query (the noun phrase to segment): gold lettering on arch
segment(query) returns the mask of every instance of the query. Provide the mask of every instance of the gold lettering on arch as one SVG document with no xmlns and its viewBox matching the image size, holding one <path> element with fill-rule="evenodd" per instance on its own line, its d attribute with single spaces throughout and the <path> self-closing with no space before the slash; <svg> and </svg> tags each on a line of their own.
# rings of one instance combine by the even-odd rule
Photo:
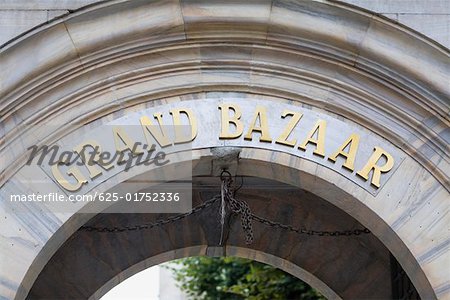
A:
<svg viewBox="0 0 450 300">
<path fill-rule="evenodd" d="M 369 145 L 362 139 L 366 137 L 354 132 L 350 134 L 348 128 L 344 141 L 340 145 L 341 130 L 336 130 L 334 121 L 325 119 L 316 114 L 312 115 L 307 115 L 292 108 L 285 109 L 279 114 L 259 103 L 249 109 L 249 105 L 244 108 L 235 103 L 221 103 L 214 106 L 221 112 L 215 117 L 219 117 L 218 140 L 235 140 L 240 139 L 244 145 L 247 140 L 254 145 L 253 134 L 259 133 L 258 142 L 275 145 L 282 147 L 289 147 L 290 151 L 298 151 L 300 156 L 312 159 L 312 155 L 318 156 L 313 161 L 330 166 L 347 177 L 354 176 L 360 178 L 351 180 L 368 182 L 377 189 L 381 186 L 382 176 L 393 169 L 395 162 L 393 155 L 378 145 Z M 147 116 L 138 115 L 136 122 L 140 124 L 143 133 L 141 140 L 135 140 L 136 136 L 131 137 L 120 125 L 112 126 L 112 143 L 116 151 L 120 153 L 129 151 L 136 156 L 144 154 L 144 149 L 137 148 L 133 145 L 140 144 L 153 145 L 157 143 L 163 148 L 182 143 L 187 143 L 195 140 L 200 133 L 198 128 L 204 128 L 205 124 L 199 123 L 194 109 L 187 106 L 182 108 L 172 108 L 164 113 L 158 112 L 152 114 L 155 123 Z M 78 190 L 90 180 L 84 176 L 79 168 L 74 166 L 63 172 L 59 163 L 51 167 L 51 172 L 55 179 L 65 190 L 73 192 Z M 99 158 L 94 158 L 92 163 L 87 164 L 82 154 L 86 147 L 95 148 L 101 153 L 101 145 L 97 140 L 90 139 L 72 149 L 79 154 L 92 180 L 113 168 L 114 164 L 102 164 Z M 165 127 L 165 123 L 175 126 L 174 135 L 169 134 Z M 368 151 L 368 145 L 373 150 L 370 157 L 363 157 Z M 190 132 L 181 129 L 185 125 L 190 125 Z M 330 121 L 330 133 L 326 130 Z M 274 141 L 271 136 L 277 137 Z M 145 152 L 152 151 L 153 147 Z M 346 172 L 339 170 L 345 168 Z M 361 146 L 365 149 L 360 151 Z M 308 147 L 312 152 L 307 151 Z"/>
</svg>

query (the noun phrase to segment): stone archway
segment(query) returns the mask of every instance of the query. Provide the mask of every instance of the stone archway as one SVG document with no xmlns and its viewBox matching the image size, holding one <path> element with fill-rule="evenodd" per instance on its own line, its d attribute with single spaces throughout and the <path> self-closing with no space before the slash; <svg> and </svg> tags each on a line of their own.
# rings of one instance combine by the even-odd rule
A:
<svg viewBox="0 0 450 300">
<path fill-rule="evenodd" d="M 254 222 L 255 242 L 251 245 L 245 245 L 244 236 L 240 229 L 239 218 L 233 221 L 229 239 L 225 247 L 219 246 L 218 203 L 205 211 L 161 228 L 117 233 L 99 233 L 80 231 L 73 234 L 58 250 L 42 271 L 29 294 L 31 298 L 65 297 L 70 298 L 87 298 L 91 295 L 100 296 L 111 287 L 145 267 L 176 258 L 195 255 L 234 255 L 260 260 L 281 268 L 304 280 L 332 299 L 341 297 L 386 298 L 391 292 L 390 281 L 389 252 L 373 234 L 338 238 L 300 236 L 268 227 Z M 352 201 L 351 197 L 324 180 L 306 171 L 287 171 L 293 168 L 275 163 L 278 157 L 267 151 L 243 148 L 243 156 L 248 151 L 256 158 L 259 152 L 270 154 L 270 161 L 252 161 L 242 158 L 239 164 L 246 176 L 246 184 L 239 194 L 250 204 L 252 211 L 275 221 L 280 221 L 297 226 L 304 226 L 318 230 L 344 230 L 362 228 L 361 224 L 341 210 L 310 192 L 284 184 L 282 189 L 259 189 L 252 185 L 259 184 L 267 187 L 271 186 L 271 181 L 256 177 L 259 173 L 271 179 L 275 174 L 292 176 L 278 180 L 290 181 L 301 178 L 302 186 L 309 191 L 317 192 L 321 188 L 334 193 L 334 199 Z M 194 206 L 198 205 L 217 192 L 218 179 L 210 177 L 212 156 L 208 149 L 194 156 L 202 158 L 195 162 L 194 172 L 196 176 L 194 192 Z M 158 214 L 100 214 L 87 222 L 88 226 L 101 227 L 131 226 L 166 218 Z M 203 196 L 199 194 L 206 182 L 216 184 L 216 189 L 210 190 Z M 250 163 L 254 168 L 245 167 Z M 316 187 L 310 185 L 314 180 Z M 252 182 L 247 179 L 256 179 Z M 170 256 L 165 253 L 175 254 Z"/>
<path fill-rule="evenodd" d="M 222 4 L 170 0 L 150 2 L 145 1 L 111 2 L 91 6 L 42 27 L 4 47 L 0 58 L 2 136 L 1 159 L 7 163 L 2 165 L 1 182 L 3 195 L 19 191 L 29 192 L 39 188 L 19 185 L 29 171 L 24 168 L 28 147 L 34 144 L 50 144 L 77 130 L 83 131 L 100 126 L 129 113 L 154 107 L 212 98 L 245 98 L 249 101 L 273 101 L 278 108 L 290 103 L 310 112 L 318 112 L 387 144 L 398 152 L 401 162 L 379 190 L 372 192 L 348 177 L 309 157 L 303 159 L 262 145 L 241 151 L 242 162 L 251 162 L 240 167 L 244 175 L 257 175 L 260 162 L 269 162 L 274 173 L 272 179 L 292 184 L 313 193 L 340 208 L 372 231 L 397 259 L 408 274 L 423 298 L 449 298 L 448 270 L 443 268 L 449 260 L 448 245 L 449 158 L 448 154 L 449 72 L 448 52 L 419 35 L 371 14 L 334 2 L 259 1 L 249 4 L 228 3 Z M 60 247 L 88 219 L 76 215 L 36 213 L 32 217 L 14 214 L 2 200 L 2 297 L 24 299 L 47 263 Z M 210 145 L 199 143 L 197 148 L 207 152 L 198 156 L 207 158 Z M 247 148 L 248 144 L 241 139 L 229 145 Z M 42 126 L 50 123 L 66 125 L 50 130 Z M 304 177 L 299 183 L 293 170 L 301 171 Z M 325 190 L 318 182 L 328 184 Z M 40 169 L 35 174 L 46 176 Z"/>
</svg>

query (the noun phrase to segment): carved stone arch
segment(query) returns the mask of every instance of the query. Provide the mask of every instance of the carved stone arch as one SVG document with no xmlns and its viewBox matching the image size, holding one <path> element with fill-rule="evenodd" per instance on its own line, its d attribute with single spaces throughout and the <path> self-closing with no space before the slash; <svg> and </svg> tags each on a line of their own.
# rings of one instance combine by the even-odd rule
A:
<svg viewBox="0 0 450 300">
<path fill-rule="evenodd" d="M 308 1 L 260 0 L 249 3 L 163 0 L 151 1 L 109 1 L 87 7 L 38 28 L 4 46 L 0 58 L 0 115 L 2 125 L 1 168 L 1 193 L 31 190 L 16 184 L 26 172 L 27 148 L 35 144 L 50 144 L 78 129 L 94 128 L 130 112 L 191 99 L 230 96 L 281 102 L 287 101 L 313 111 L 318 111 L 386 141 L 404 155 L 404 159 L 390 179 L 376 195 L 333 171 L 305 160 L 301 167 L 289 165 L 287 156 L 262 149 L 246 152 L 250 161 L 271 161 L 266 157 L 273 155 L 281 157 L 273 165 L 284 164 L 295 170 L 307 165 L 308 171 L 351 197 L 355 202 L 336 201 L 331 190 L 322 190 L 312 183 L 310 187 L 320 197 L 334 204 L 371 230 L 398 260 L 409 276 L 423 298 L 448 298 L 450 290 L 448 269 L 444 268 L 449 260 L 448 213 L 450 178 L 449 123 L 450 67 L 448 51 L 415 32 L 371 13 L 333 1 Z M 20 299 L 26 297 L 36 278 L 59 247 L 83 224 L 77 216 L 36 214 L 32 219 L 11 212 L 3 198 L 2 239 L 1 297 Z M 45 129 L 47 124 L 67 124 L 51 130 Z"/>
</svg>

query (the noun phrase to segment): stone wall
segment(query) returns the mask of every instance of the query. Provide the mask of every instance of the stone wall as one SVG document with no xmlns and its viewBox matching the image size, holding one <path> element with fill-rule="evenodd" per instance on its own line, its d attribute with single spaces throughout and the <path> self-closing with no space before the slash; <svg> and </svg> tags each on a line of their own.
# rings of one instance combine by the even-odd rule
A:
<svg viewBox="0 0 450 300">
<path fill-rule="evenodd" d="M 450 49 L 450 1 L 444 0 L 344 0 L 344 2 L 381 14 L 395 21 L 405 25 L 427 36 Z M 18 35 L 34 27 L 89 4 L 102 1 L 94 0 L 2 0 L 0 3 L 0 44 L 4 43 Z"/>
<path fill-rule="evenodd" d="M 448 232 L 450 169 L 448 122 L 450 93 L 448 52 L 418 35 L 373 14 L 365 14 L 336 2 L 280 0 L 260 0 L 253 2 L 216 0 L 220 5 L 211 5 L 211 0 L 135 0 L 103 3 L 100 9 L 86 9 L 42 28 L 39 33 L 7 45 L 0 56 L 1 135 L 5 142 L 0 152 L 0 184 L 3 192 L 46 193 L 49 186 L 29 178 L 47 178 L 42 168 L 26 169 L 27 148 L 32 145 L 58 143 L 60 138 L 70 139 L 75 131 L 91 132 L 92 127 L 109 124 L 121 117 L 153 107 L 215 98 L 224 100 L 223 90 L 231 92 L 230 97 L 239 102 L 238 95 L 278 103 L 284 111 L 286 102 L 336 119 L 384 139 L 408 155 L 376 196 L 328 167 L 289 153 L 274 151 L 269 146 L 249 147 L 248 141 L 231 145 L 241 147 L 238 175 L 264 178 L 294 186 L 317 196 L 351 216 L 372 232 L 398 260 L 424 299 L 450 299 Z M 91 217 L 86 214 L 44 213 L 20 214 L 6 201 L 1 201 L 0 214 L 1 265 L 0 270 L 0 299 L 24 299 L 55 253 Z M 217 164 L 213 162 L 216 147 L 225 145 L 212 130 L 208 136 L 198 136 L 209 144 L 200 144 L 186 161 L 198 163 L 195 176 L 219 176 Z M 102 193 L 134 177 L 149 178 L 144 164 L 102 183 L 95 188 Z M 183 244 L 183 231 L 173 227 L 173 237 L 158 239 L 164 243 L 174 241 L 170 256 Z M 111 278 L 109 288 L 150 264 L 144 261 L 138 268 L 132 268 Z M 182 252 L 177 255 L 218 254 L 199 241 L 194 252 Z M 261 260 L 282 268 L 290 252 L 283 252 L 277 265 L 268 259 Z M 254 258 L 252 253 L 227 250 L 228 254 Z M 298 277 L 312 276 L 294 262 L 289 262 L 298 269 Z M 176 258 L 157 254 L 159 263 Z M 268 246 L 284 245 L 282 236 Z M 81 288 L 88 286 L 80 282 L 66 280 Z M 352 272 L 352 278 L 365 281 L 363 277 Z M 24 204 L 26 209 L 34 210 L 34 203 Z M 265 233 L 264 228 L 255 228 L 256 233 Z M 46 124 L 62 124 L 54 129 Z M 277 213 L 274 209 L 268 208 L 267 213 Z M 34 124 L 30 128 L 19 124 Z M 80 250 L 89 248 L 83 243 Z"/>
</svg>

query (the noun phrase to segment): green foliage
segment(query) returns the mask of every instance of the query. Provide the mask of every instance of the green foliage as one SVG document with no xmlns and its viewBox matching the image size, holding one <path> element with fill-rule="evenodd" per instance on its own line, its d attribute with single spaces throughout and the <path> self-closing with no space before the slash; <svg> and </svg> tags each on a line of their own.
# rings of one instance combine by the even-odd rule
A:
<svg viewBox="0 0 450 300">
<path fill-rule="evenodd" d="M 233 257 L 219 257 L 215 258 L 207 257 L 192 257 L 178 260 L 175 262 L 181 265 L 181 269 L 172 268 L 175 278 L 178 282 L 181 289 L 193 299 L 215 300 L 246 299 L 255 300 L 302 299 L 307 300 L 326 299 L 302 281 L 291 275 L 271 266 L 251 260 Z"/>
</svg>

